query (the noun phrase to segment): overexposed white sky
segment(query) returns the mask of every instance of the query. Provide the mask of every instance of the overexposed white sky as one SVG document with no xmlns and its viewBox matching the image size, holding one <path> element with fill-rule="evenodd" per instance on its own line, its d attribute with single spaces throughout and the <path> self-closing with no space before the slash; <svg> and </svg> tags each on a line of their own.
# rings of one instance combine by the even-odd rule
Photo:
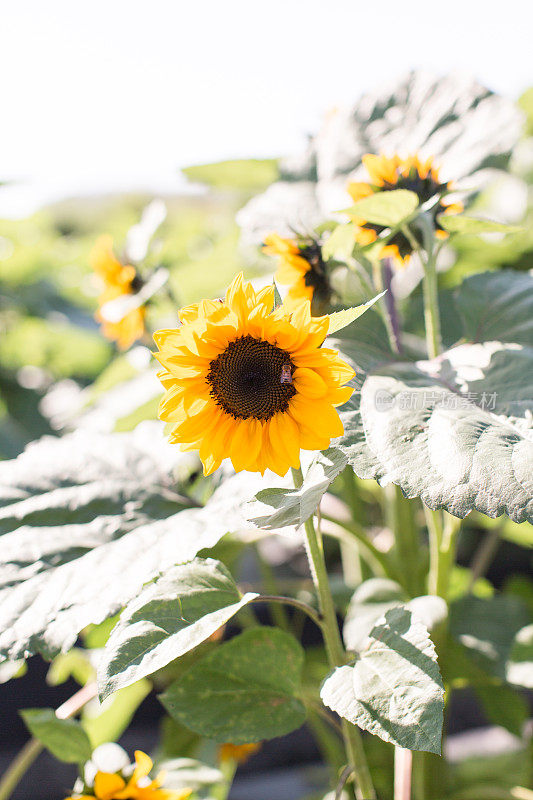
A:
<svg viewBox="0 0 533 800">
<path fill-rule="evenodd" d="M 376 0 L 125 0 L 17 0 L 3 5 L 0 26 L 0 180 L 13 179 L 19 184 L 0 190 L 0 217 L 28 214 L 42 203 L 67 196 L 125 190 L 178 191 L 183 188 L 179 167 L 226 158 L 281 155 L 298 150 L 306 132 L 315 131 L 324 112 L 332 106 L 352 102 L 362 93 L 417 66 L 443 73 L 453 70 L 466 71 L 494 89 L 515 98 L 533 82 L 529 71 L 533 14 L 532 0 L 507 0 L 503 6 L 481 0 Z"/>
</svg>

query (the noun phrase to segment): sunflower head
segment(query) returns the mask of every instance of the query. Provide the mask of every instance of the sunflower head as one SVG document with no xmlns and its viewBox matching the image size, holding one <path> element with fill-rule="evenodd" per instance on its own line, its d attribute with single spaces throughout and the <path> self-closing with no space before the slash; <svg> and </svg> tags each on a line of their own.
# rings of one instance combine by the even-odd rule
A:
<svg viewBox="0 0 533 800">
<path fill-rule="evenodd" d="M 159 406 L 159 417 L 170 425 L 170 441 L 179 444 L 183 450 L 198 450 L 207 476 L 228 456 L 235 470 L 264 471 L 269 468 L 281 476 L 300 463 L 300 449 L 323 449 L 328 447 L 331 439 L 342 434 L 343 427 L 335 408 L 348 400 L 354 390 L 343 385 L 354 377 L 354 371 L 342 361 L 335 350 L 321 347 L 330 327 L 328 317 L 311 318 L 309 301 L 302 302 L 296 308 L 274 307 L 274 286 L 256 292 L 240 274 L 234 279 L 222 300 L 206 300 L 180 310 L 181 327 L 157 331 L 153 337 L 160 351 L 155 354 L 163 369 L 158 375 L 166 391 Z"/>
<path fill-rule="evenodd" d="M 295 306 L 303 300 L 311 301 L 313 311 L 319 313 L 325 309 L 329 303 L 331 296 L 331 290 L 319 241 L 311 237 L 298 237 L 294 239 L 283 238 L 273 232 L 265 237 L 263 252 L 278 257 L 278 266 L 275 277 L 280 284 L 289 286 L 286 302 L 286 306 Z"/>
<path fill-rule="evenodd" d="M 366 154 L 362 160 L 370 178 L 370 182 L 349 183 L 348 191 L 355 203 L 375 193 L 400 189 L 408 190 L 417 194 L 420 205 L 435 197 L 439 198 L 431 211 L 433 218 L 436 236 L 443 239 L 449 236 L 436 219 L 440 213 L 451 214 L 463 211 L 463 204 L 446 202 L 445 194 L 453 189 L 451 183 L 441 183 L 439 179 L 439 171 L 431 158 L 424 161 L 415 155 L 402 158 L 397 155 L 391 157 Z M 403 233 L 398 232 L 383 247 L 380 252 L 380 257 L 390 257 L 400 266 L 407 263 L 413 251 L 412 243 Z M 356 241 L 362 246 L 373 243 L 385 228 L 358 218 L 352 218 L 356 226 Z M 414 229 L 410 233 L 422 245 L 421 233 Z"/>
<path fill-rule="evenodd" d="M 103 312 L 103 307 L 108 303 L 125 296 L 135 294 L 142 286 L 142 282 L 133 266 L 123 264 L 118 260 L 113 251 L 112 237 L 104 236 L 98 239 L 94 246 L 90 256 L 90 262 L 94 271 L 101 281 L 102 289 L 98 299 L 99 307 L 95 317 L 102 326 L 102 330 L 106 338 L 117 342 L 119 349 L 127 349 L 138 339 L 142 337 L 144 330 L 145 309 L 143 306 L 134 308 L 129 311 L 118 321 L 110 321 Z"/>
<path fill-rule="evenodd" d="M 154 779 L 150 781 L 149 774 L 153 767 L 153 763 L 149 756 L 138 749 L 135 753 L 135 764 L 128 768 L 113 772 L 97 771 L 90 786 L 84 785 L 81 792 L 72 795 L 64 800 L 186 800 L 192 792 L 191 788 L 177 791 L 168 790 L 161 787 L 165 776 L 162 772 Z"/>
</svg>

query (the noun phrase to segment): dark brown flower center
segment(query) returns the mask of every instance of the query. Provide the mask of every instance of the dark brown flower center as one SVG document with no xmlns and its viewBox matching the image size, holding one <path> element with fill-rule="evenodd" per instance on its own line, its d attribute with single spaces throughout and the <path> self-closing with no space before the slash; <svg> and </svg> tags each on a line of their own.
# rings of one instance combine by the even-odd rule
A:
<svg viewBox="0 0 533 800">
<path fill-rule="evenodd" d="M 424 179 L 416 168 L 412 167 L 407 176 L 400 174 L 396 183 L 389 183 L 385 181 L 382 187 L 379 187 L 379 191 L 392 191 L 400 189 L 408 190 L 417 194 L 420 206 L 437 195 L 446 192 L 447 184 L 436 181 L 430 171 Z M 413 249 L 411 243 L 404 233 L 399 232 L 389 240 L 388 245 L 397 245 L 400 255 L 404 257 L 412 253 Z M 434 207 L 431 212 L 436 230 L 442 230 L 442 226 L 437 222 L 437 215 L 443 212 L 445 208 L 440 201 Z M 423 238 L 421 233 L 417 228 L 410 229 L 411 235 L 419 244 L 423 245 Z M 367 223 L 361 227 L 375 230 L 378 235 L 384 231 L 386 226 L 380 226 L 375 224 Z"/>
<path fill-rule="evenodd" d="M 287 352 L 267 342 L 247 335 L 230 343 L 224 352 L 211 361 L 207 379 L 211 387 L 211 395 L 217 404 L 222 407 L 227 414 L 240 419 L 256 418 L 262 420 L 267 420 L 278 412 L 287 410 L 290 398 L 297 392 L 292 381 L 294 366 Z"/>
<path fill-rule="evenodd" d="M 326 266 L 323 260 L 321 248 L 318 242 L 312 241 L 310 244 L 300 247 L 300 256 L 304 258 L 310 265 L 309 271 L 305 273 L 304 280 L 306 286 L 312 286 L 314 291 L 313 295 L 313 299 L 321 303 L 325 304 L 329 302 L 331 294 L 329 283 L 326 270 Z"/>
</svg>

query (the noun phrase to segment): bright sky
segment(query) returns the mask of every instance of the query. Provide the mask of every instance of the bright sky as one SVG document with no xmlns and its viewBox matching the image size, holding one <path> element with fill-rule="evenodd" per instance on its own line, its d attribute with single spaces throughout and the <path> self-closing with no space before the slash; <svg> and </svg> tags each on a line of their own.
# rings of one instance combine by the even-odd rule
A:
<svg viewBox="0 0 533 800">
<path fill-rule="evenodd" d="M 75 195 L 120 190 L 178 191 L 184 187 L 178 171 L 181 166 L 234 157 L 281 155 L 298 149 L 306 132 L 316 130 L 322 114 L 331 106 L 354 101 L 359 94 L 415 67 L 429 67 L 439 72 L 466 71 L 494 89 L 516 98 L 533 80 L 527 72 L 533 24 L 533 5 L 530 0 L 506 0 L 504 6 L 479 0 L 381 0 L 367 3 L 360 0 L 196 0 L 18 0 L 4 4 L 0 32 L 1 117 L 0 132 L 0 179 L 18 180 L 20 185 L 0 190 L 0 216 L 24 215 L 45 201 Z"/>
</svg>

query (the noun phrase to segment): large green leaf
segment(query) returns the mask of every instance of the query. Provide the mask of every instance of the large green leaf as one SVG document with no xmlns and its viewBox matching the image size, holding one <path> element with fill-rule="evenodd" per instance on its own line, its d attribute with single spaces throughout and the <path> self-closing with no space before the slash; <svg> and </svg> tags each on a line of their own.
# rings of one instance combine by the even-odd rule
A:
<svg viewBox="0 0 533 800">
<path fill-rule="evenodd" d="M 454 638 L 468 650 L 473 661 L 483 669 L 504 680 L 506 679 L 507 662 L 510 657 L 516 634 L 531 621 L 527 609 L 520 599 L 512 596 L 498 595 L 488 598 L 481 598 L 469 595 L 454 602 L 450 610 L 450 630 Z"/>
<path fill-rule="evenodd" d="M 31 734 L 36 738 L 59 760 L 70 763 L 84 763 L 91 758 L 92 748 L 88 736 L 79 722 L 71 719 L 58 719 L 53 709 L 41 708 L 37 709 L 26 709 L 20 712 L 23 719 Z"/>
<path fill-rule="evenodd" d="M 173 567 L 153 583 L 146 586 L 139 595 L 127 605 L 105 648 L 98 670 L 99 691 L 102 700 L 113 692 L 155 672 L 204 641 L 229 620 L 244 605 L 258 595 L 254 592 L 241 595 L 227 568 L 217 560 L 196 558 L 189 563 Z"/>
<path fill-rule="evenodd" d="M 72 647 L 80 630 L 113 615 L 141 591 L 143 585 L 176 564 L 191 560 L 202 549 L 211 547 L 229 531 L 251 530 L 239 508 L 262 484 L 261 479 L 243 473 L 231 478 L 216 491 L 204 508 L 185 508 L 174 488 L 171 466 L 180 453 L 170 454 L 160 445 L 156 428 L 148 425 L 144 449 L 136 445 L 136 434 L 111 434 L 106 436 L 66 437 L 62 440 L 44 440 L 34 445 L 17 461 L 0 463 L 5 530 L 0 551 L 0 578 L 4 587 L 0 592 L 0 658 L 14 659 L 41 651 L 47 658 Z"/>
<path fill-rule="evenodd" d="M 175 718 L 196 732 L 218 741 L 240 744 L 281 736 L 301 726 L 305 719 L 305 708 L 299 697 L 301 673 L 304 655 L 300 644 L 289 634 L 275 628 L 253 628 L 224 644 L 198 662 L 166 691 L 160 698 L 167 711 Z"/>
<path fill-rule="evenodd" d="M 519 273 L 515 271 L 504 270 L 497 272 L 483 273 L 466 278 L 457 293 L 456 302 L 463 319 L 464 334 L 470 341 L 477 342 L 496 340 L 531 346 L 533 341 L 533 273 Z"/>
<path fill-rule="evenodd" d="M 348 665 L 336 668 L 322 685 L 321 698 L 325 704 L 344 718 L 388 742 L 412 750 L 423 750 L 440 754 L 444 701 L 444 691 L 437 663 L 435 649 L 423 624 L 416 619 L 411 611 L 405 608 L 399 607 L 388 610 L 371 631 L 368 644 L 352 667 Z"/>
</svg>

